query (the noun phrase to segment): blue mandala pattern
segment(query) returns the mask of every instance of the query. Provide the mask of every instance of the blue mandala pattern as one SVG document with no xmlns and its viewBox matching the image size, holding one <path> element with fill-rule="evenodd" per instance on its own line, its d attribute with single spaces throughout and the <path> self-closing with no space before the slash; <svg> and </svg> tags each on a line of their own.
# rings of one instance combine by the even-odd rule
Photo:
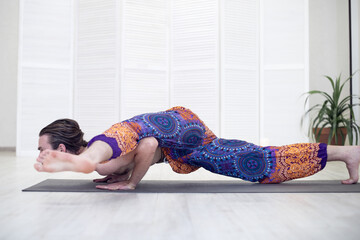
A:
<svg viewBox="0 0 360 240">
<path fill-rule="evenodd" d="M 211 161 L 202 160 L 198 160 L 198 161 L 192 163 L 195 164 L 196 164 L 196 166 L 202 167 L 209 171 L 213 172 L 214 173 L 219 173 L 219 170 L 216 164 Z"/>
<path fill-rule="evenodd" d="M 170 135 L 174 135 L 178 129 L 178 124 L 176 120 L 169 114 L 163 113 L 155 113 L 153 114 L 146 114 L 145 113 L 144 118 L 159 134 L 168 136 Z"/>
<path fill-rule="evenodd" d="M 175 148 L 171 150 L 170 156 L 174 159 L 178 159 L 192 153 L 194 151 L 187 149 L 177 149 Z"/>
<path fill-rule="evenodd" d="M 269 165 L 267 162 L 263 152 L 256 150 L 254 150 L 254 151 L 246 153 L 237 154 L 235 157 L 235 161 L 236 165 L 239 170 L 246 178 L 254 180 L 258 180 L 264 177 L 267 172 L 267 170 L 269 171 L 270 169 L 267 169 L 267 165 Z"/>
<path fill-rule="evenodd" d="M 218 145 L 223 147 L 234 148 L 242 147 L 247 144 L 248 144 L 247 142 L 240 140 L 231 140 L 220 138 L 219 138 L 215 140 Z"/>
<path fill-rule="evenodd" d="M 182 143 L 186 146 L 190 148 L 195 148 L 201 145 L 204 137 L 204 130 L 199 127 L 195 126 L 194 126 L 184 130 L 180 138 Z"/>
<path fill-rule="evenodd" d="M 273 159 L 269 150 L 266 149 L 247 142 L 235 140 L 215 139 L 214 141 L 206 145 L 199 151 L 193 154 L 187 163 L 202 167 L 203 167 L 212 172 L 228 176 L 235 177 L 254 182 L 258 181 L 266 177 L 271 172 Z"/>
<path fill-rule="evenodd" d="M 235 140 L 229 140 L 218 138 L 214 140 L 210 143 L 211 144 L 206 145 L 204 149 L 206 156 L 211 158 L 218 159 L 224 159 L 229 158 L 230 155 L 234 153 L 243 151 L 247 151 L 247 150 L 252 148 L 254 145 L 246 142 L 245 141 Z"/>
</svg>

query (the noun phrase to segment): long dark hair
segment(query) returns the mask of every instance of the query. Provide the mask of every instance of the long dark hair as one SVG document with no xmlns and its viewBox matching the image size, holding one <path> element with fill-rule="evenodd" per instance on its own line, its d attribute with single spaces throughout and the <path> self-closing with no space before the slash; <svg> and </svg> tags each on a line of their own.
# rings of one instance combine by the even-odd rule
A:
<svg viewBox="0 0 360 240">
<path fill-rule="evenodd" d="M 74 120 L 70 119 L 60 119 L 53 122 L 45 127 L 40 131 L 39 136 L 48 135 L 49 137 L 49 142 L 53 149 L 57 149 L 60 144 L 64 144 L 68 152 L 75 154 L 79 153 L 80 147 L 87 147 L 87 142 L 83 138 L 84 134 L 80 128 L 78 123 Z"/>
</svg>

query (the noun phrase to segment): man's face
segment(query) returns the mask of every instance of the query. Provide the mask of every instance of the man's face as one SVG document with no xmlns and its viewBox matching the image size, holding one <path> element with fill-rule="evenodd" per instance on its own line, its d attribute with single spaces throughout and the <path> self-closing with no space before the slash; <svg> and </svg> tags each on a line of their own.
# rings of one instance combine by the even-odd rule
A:
<svg viewBox="0 0 360 240">
<path fill-rule="evenodd" d="M 41 136 L 40 135 L 38 145 L 38 149 L 40 152 L 40 153 L 45 150 L 50 149 L 50 150 L 54 150 L 49 142 L 49 136 L 46 134 Z"/>
</svg>

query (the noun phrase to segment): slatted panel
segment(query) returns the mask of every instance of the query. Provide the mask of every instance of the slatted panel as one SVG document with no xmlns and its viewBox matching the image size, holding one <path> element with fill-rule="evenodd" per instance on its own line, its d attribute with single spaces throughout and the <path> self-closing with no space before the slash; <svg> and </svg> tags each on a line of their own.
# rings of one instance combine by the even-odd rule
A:
<svg viewBox="0 0 360 240">
<path fill-rule="evenodd" d="M 262 2 L 263 6 L 263 19 L 262 23 L 263 33 L 263 37 L 260 41 L 263 43 L 262 62 L 262 107 L 262 139 L 268 139 L 268 144 L 275 145 L 280 145 L 298 142 L 305 142 L 309 141 L 300 127 L 300 120 L 304 110 L 304 99 L 300 98 L 302 94 L 308 90 L 307 83 L 308 79 L 307 66 L 307 21 L 307 0 L 301 0 L 288 1 L 284 0 L 267 0 Z"/>
<path fill-rule="evenodd" d="M 266 101 L 264 105 L 266 109 L 264 109 L 264 117 L 263 121 L 265 126 L 263 134 L 269 140 L 269 144 L 274 145 L 282 145 L 308 141 L 305 135 L 306 130 L 301 130 L 300 123 L 301 116 L 304 111 L 304 101 L 300 97 L 304 90 L 304 70 L 273 70 L 271 71 L 266 71 L 264 77 L 267 81 L 264 82 L 264 87 L 265 89 L 263 97 Z"/>
<path fill-rule="evenodd" d="M 176 105 L 182 105 L 195 111 L 215 133 L 228 138 L 239 138 L 258 143 L 259 105 L 262 110 L 260 114 L 261 138 L 270 138 L 270 143 L 278 145 L 294 140 L 302 140 L 300 132 L 294 132 L 303 106 L 296 101 L 301 93 L 306 91 L 307 72 L 306 51 L 306 0 L 296 0 L 290 4 L 284 0 L 233 1 L 201 0 L 168 1 L 164 0 L 150 1 L 82 0 L 76 1 L 75 35 L 75 85 L 73 93 L 72 72 L 73 7 L 71 1 L 52 1 L 31 0 L 22 2 L 21 41 L 20 58 L 18 150 L 33 149 L 38 129 L 56 117 L 70 117 L 74 107 L 74 116 L 80 123 L 88 138 L 102 131 L 113 123 L 140 113 L 155 111 Z M 277 125 L 282 126 L 282 132 L 292 132 L 291 138 L 274 130 Z M 261 48 L 259 42 L 258 28 L 260 24 L 262 31 Z M 259 48 L 260 52 L 260 87 L 259 82 Z M 74 106 L 71 100 L 74 92 Z M 259 4 L 262 11 L 259 17 Z"/>
<path fill-rule="evenodd" d="M 191 109 L 199 115 L 209 127 L 217 134 L 219 134 L 219 64 L 218 60 L 219 56 L 218 51 L 219 46 L 218 23 L 218 1 L 214 0 L 189 0 L 179 1 L 173 0 L 171 8 L 171 92 L 171 105 L 182 105 Z"/>
<path fill-rule="evenodd" d="M 122 54 L 123 65 L 121 83 L 121 120 L 126 119 L 135 115 L 146 112 L 151 112 L 163 110 L 169 107 L 168 80 L 168 12 L 168 5 L 169 1 L 165 0 L 148 1 L 142 0 L 136 1 L 131 0 L 124 1 L 123 10 L 123 27 L 122 38 L 123 42 L 122 49 Z"/>
<path fill-rule="evenodd" d="M 75 117 L 79 122 L 88 139 L 106 129 L 112 124 L 118 121 L 119 101 L 118 73 L 120 64 L 118 60 L 117 52 L 120 45 L 117 36 L 120 24 L 117 12 L 117 1 L 113 0 L 79 0 L 77 7 L 76 45 L 77 49 L 76 54 L 76 68 L 75 97 L 75 106 L 74 111 Z"/>
<path fill-rule="evenodd" d="M 360 69 L 360 1 L 358 0 L 351 0 L 351 14 L 352 28 L 351 32 L 352 40 L 352 68 L 353 72 Z M 352 80 L 353 88 L 353 94 L 359 97 L 360 93 L 360 73 L 358 72 L 354 76 Z M 354 115 L 356 120 L 359 125 L 360 123 L 360 110 L 357 106 L 357 108 L 354 108 Z M 360 103 L 359 99 L 355 98 L 354 98 L 352 103 L 356 104 Z"/>
<path fill-rule="evenodd" d="M 68 117 L 72 117 L 72 18 L 72 1 L 68 0 L 60 1 L 38 0 L 20 1 L 20 38 L 18 95 L 17 152 L 18 155 L 32 155 L 37 153 L 38 141 L 38 134 L 41 128 L 58 118 Z"/>
<path fill-rule="evenodd" d="M 249 0 L 227 0 L 223 1 L 222 10 L 221 41 L 222 45 L 221 50 L 222 56 L 221 73 L 221 86 L 222 92 L 221 96 L 222 130 L 222 137 L 229 138 L 243 139 L 255 143 L 259 143 L 259 43 L 259 1 Z"/>
</svg>

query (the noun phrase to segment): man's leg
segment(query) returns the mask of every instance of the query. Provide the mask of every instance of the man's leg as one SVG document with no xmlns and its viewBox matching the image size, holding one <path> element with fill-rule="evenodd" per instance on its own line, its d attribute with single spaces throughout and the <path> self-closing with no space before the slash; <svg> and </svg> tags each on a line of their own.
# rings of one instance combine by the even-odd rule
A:
<svg viewBox="0 0 360 240">
<path fill-rule="evenodd" d="M 328 159 L 326 160 L 331 161 L 341 161 L 345 163 L 349 173 L 349 179 L 345 180 L 342 181 L 343 184 L 351 184 L 356 183 L 359 179 L 359 174 L 360 152 L 360 146 L 328 146 L 327 149 Z"/>
<path fill-rule="evenodd" d="M 42 172 L 53 172 L 70 171 L 88 173 L 92 172 L 96 169 L 96 165 L 101 162 L 109 159 L 112 155 L 112 149 L 107 143 L 100 141 L 96 141 L 87 149 L 79 155 L 75 155 L 68 153 L 61 152 L 53 150 L 46 150 L 40 153 L 39 157 L 37 158 L 37 162 L 34 166 L 37 171 Z"/>
<path fill-rule="evenodd" d="M 302 143 L 298 144 L 295 144 L 278 147 L 265 147 L 272 152 L 271 154 L 273 158 L 273 169 L 267 178 L 258 181 L 261 183 L 280 183 L 282 182 L 305 177 L 310 176 L 320 171 L 325 167 L 327 160 L 327 144 L 311 143 Z"/>
<path fill-rule="evenodd" d="M 324 144 L 312 143 L 304 144 L 300 144 L 288 145 L 280 147 L 272 147 L 271 150 L 273 151 L 276 158 L 276 164 L 274 172 L 268 177 L 260 181 L 260 183 L 278 183 L 294 179 L 306 177 L 315 174 L 324 168 L 327 161 L 341 161 L 345 163 L 349 173 L 349 179 L 341 181 L 344 184 L 349 184 L 356 183 L 359 179 L 360 148 L 359 146 L 333 146 Z"/>
</svg>

